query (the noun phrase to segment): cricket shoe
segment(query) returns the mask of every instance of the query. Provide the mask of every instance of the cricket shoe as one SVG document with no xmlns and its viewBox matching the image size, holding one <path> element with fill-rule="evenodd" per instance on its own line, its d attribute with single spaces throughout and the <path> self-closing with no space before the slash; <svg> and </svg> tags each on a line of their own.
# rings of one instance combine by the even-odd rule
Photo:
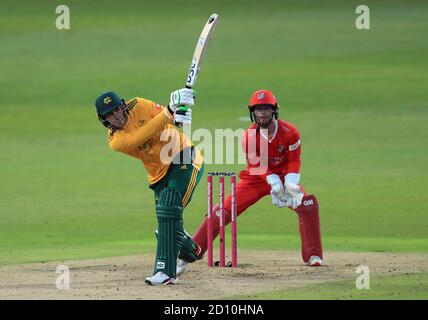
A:
<svg viewBox="0 0 428 320">
<path fill-rule="evenodd" d="M 189 263 L 192 263 L 188 261 L 183 257 L 180 258 L 181 252 L 177 261 L 176 270 L 176 275 L 178 276 L 185 272 Z M 204 255 L 203 253 L 202 255 L 202 250 L 200 246 L 197 244 L 196 243 L 196 248 L 194 254 L 196 257 L 196 261 L 203 259 Z"/>
<path fill-rule="evenodd" d="M 311 256 L 307 264 L 309 266 L 313 267 L 317 267 L 322 265 L 323 261 L 319 256 L 314 255 L 312 256 Z"/>
<path fill-rule="evenodd" d="M 176 271 L 176 275 L 178 276 L 185 272 L 186 269 L 189 262 L 183 259 L 179 259 L 177 260 Z"/>
<path fill-rule="evenodd" d="M 178 283 L 178 279 L 171 277 L 168 276 L 168 275 L 161 271 L 158 271 L 156 274 L 150 277 L 146 277 L 144 282 L 150 285 L 163 285 L 176 284 Z"/>
</svg>

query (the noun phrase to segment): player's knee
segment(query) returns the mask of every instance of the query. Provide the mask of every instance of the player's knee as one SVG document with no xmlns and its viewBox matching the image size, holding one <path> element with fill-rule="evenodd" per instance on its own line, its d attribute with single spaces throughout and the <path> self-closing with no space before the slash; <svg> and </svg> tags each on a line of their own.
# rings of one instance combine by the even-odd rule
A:
<svg viewBox="0 0 428 320">
<path fill-rule="evenodd" d="M 301 205 L 297 207 L 297 208 L 293 210 L 300 215 L 318 214 L 319 210 L 318 201 L 315 195 L 310 195 L 308 196 L 304 196 L 302 200 Z"/>
<path fill-rule="evenodd" d="M 156 208 L 157 218 L 171 219 L 180 220 L 182 217 L 182 198 L 179 192 L 172 188 L 166 188 L 161 191 Z"/>
</svg>

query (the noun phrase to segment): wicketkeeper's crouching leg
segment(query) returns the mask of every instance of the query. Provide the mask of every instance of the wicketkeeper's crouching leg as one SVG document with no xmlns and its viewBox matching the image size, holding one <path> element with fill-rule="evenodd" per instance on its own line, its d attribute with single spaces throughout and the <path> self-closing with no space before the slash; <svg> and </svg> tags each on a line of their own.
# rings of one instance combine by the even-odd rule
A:
<svg viewBox="0 0 428 320">
<path fill-rule="evenodd" d="M 316 259 L 316 257 L 323 260 L 323 255 L 321 239 L 318 202 L 314 195 L 307 195 L 303 197 L 301 205 L 294 210 L 298 214 L 299 228 L 301 239 L 301 250 L 303 261 L 312 266 L 320 265 L 323 262 Z M 236 189 L 237 207 L 237 216 L 238 216 L 264 196 L 270 194 L 270 188 L 265 182 L 261 183 L 262 180 L 251 180 L 251 176 L 247 178 L 241 177 L 241 181 L 237 185 Z M 207 233 L 208 221 L 206 217 L 194 235 L 193 239 L 197 247 L 197 259 L 201 259 L 208 247 L 207 240 Z M 212 221 L 213 227 L 213 240 L 219 235 L 219 205 L 213 207 Z M 231 222 L 230 207 L 231 209 L 231 197 L 227 196 L 224 206 L 226 219 L 225 226 Z M 191 255 L 191 251 L 182 250 L 180 257 L 186 252 Z M 314 261 L 311 261 L 311 257 L 315 257 Z"/>
<path fill-rule="evenodd" d="M 317 257 L 323 260 L 323 255 L 321 237 L 319 215 L 319 209 L 317 200 L 314 195 L 303 196 L 301 205 L 294 210 L 298 215 L 300 236 L 302 245 L 301 250 L 304 262 L 312 266 L 316 266 L 321 265 L 322 261 L 317 261 Z M 314 257 L 312 262 L 310 257 Z"/>
<path fill-rule="evenodd" d="M 197 231 L 193 237 L 193 240 L 200 246 L 201 250 L 201 256 L 206 252 L 208 245 L 207 240 L 207 236 L 208 220 L 209 219 L 205 218 L 202 224 Z M 220 229 L 219 224 L 220 226 L 220 217 L 219 219 L 220 211 L 220 207 L 218 204 L 213 207 L 212 221 L 213 229 L 212 227 L 213 237 L 213 241 L 219 235 Z M 231 221 L 231 216 L 229 211 L 228 211 L 224 207 L 226 220 L 225 221 L 225 225 L 228 225 Z"/>
<path fill-rule="evenodd" d="M 322 264 L 323 254 L 320 229 L 319 210 L 317 199 L 314 195 L 304 196 L 301 205 L 294 210 L 298 214 L 299 229 L 301 240 L 301 253 L 304 262 L 312 266 L 318 266 Z M 207 251 L 207 233 L 208 221 L 205 217 L 204 221 L 193 237 L 193 240 L 197 243 L 200 248 L 200 252 L 198 253 L 199 259 Z M 213 207 L 212 221 L 213 227 L 213 240 L 219 235 L 219 206 L 217 205 Z M 226 208 L 226 202 L 225 207 L 225 213 L 226 219 L 225 224 L 228 225 L 231 221 L 231 216 L 229 212 Z M 237 214 L 240 215 L 244 210 L 238 210 Z"/>
<path fill-rule="evenodd" d="M 311 256 L 316 256 L 323 259 L 323 255 L 320 229 L 318 201 L 314 195 L 304 197 L 301 205 L 295 209 L 296 213 L 298 214 L 299 228 L 301 239 L 301 250 L 303 261 L 308 264 Z M 207 231 L 208 221 L 206 218 L 204 222 L 193 237 L 195 242 L 198 243 L 201 248 L 200 254 L 204 254 L 207 249 Z M 219 207 L 217 204 L 213 209 L 213 238 L 215 239 L 219 233 Z M 231 217 L 228 211 L 225 210 L 226 218 L 226 225 L 231 222 Z"/>
</svg>

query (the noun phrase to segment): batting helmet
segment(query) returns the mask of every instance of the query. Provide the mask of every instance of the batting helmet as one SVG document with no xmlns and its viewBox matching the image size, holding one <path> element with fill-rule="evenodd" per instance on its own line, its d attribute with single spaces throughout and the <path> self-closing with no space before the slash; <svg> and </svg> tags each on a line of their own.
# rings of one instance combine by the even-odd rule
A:
<svg viewBox="0 0 428 320">
<path fill-rule="evenodd" d="M 104 119 L 105 116 L 115 110 L 121 106 L 125 104 L 125 100 L 119 97 L 115 92 L 109 91 L 108 92 L 104 92 L 98 96 L 95 102 L 96 109 L 98 117 L 102 124 L 107 127 L 110 128 L 110 126 L 109 122 Z"/>
</svg>

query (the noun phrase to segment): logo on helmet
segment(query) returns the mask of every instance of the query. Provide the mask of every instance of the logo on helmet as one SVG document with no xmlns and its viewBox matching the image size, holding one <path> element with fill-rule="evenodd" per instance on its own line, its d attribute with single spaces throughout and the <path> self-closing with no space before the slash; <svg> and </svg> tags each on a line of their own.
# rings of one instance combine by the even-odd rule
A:
<svg viewBox="0 0 428 320">
<path fill-rule="evenodd" d="M 265 96 L 265 94 L 266 93 L 262 92 L 258 94 L 257 97 L 259 100 L 263 100 Z"/>
<path fill-rule="evenodd" d="M 112 100 L 110 96 L 106 96 L 108 97 L 105 97 L 103 101 L 106 105 L 110 103 Z"/>
</svg>

